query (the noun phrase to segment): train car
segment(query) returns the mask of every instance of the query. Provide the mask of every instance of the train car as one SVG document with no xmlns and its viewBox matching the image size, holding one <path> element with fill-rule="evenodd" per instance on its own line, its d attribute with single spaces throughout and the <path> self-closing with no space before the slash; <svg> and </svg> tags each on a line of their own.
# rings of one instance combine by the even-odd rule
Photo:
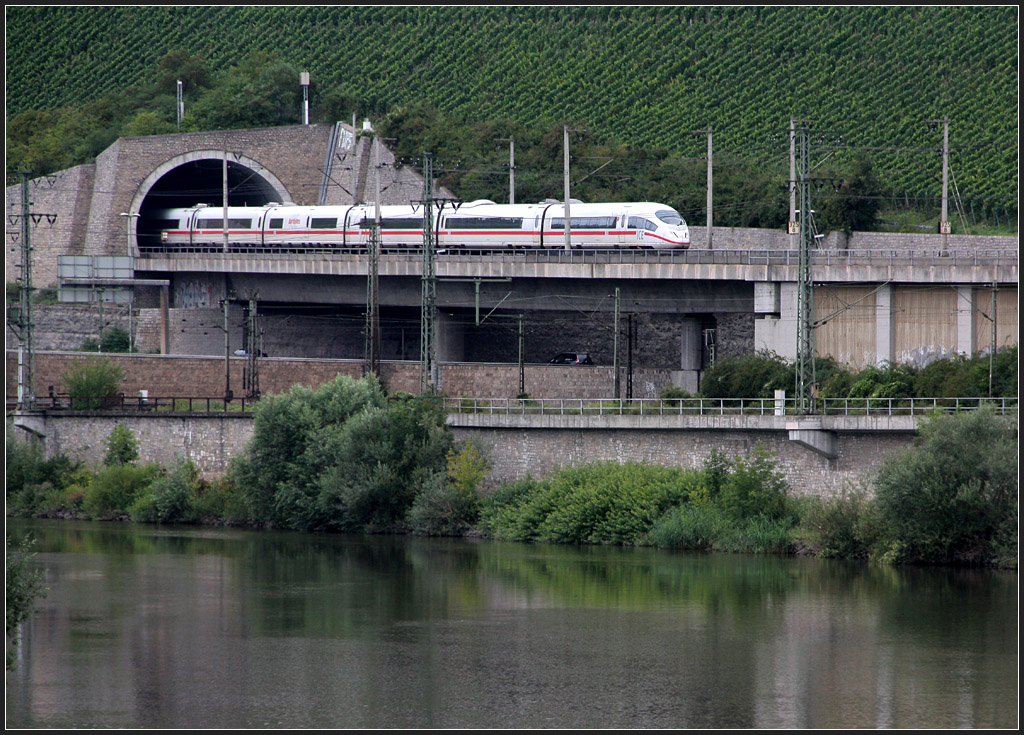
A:
<svg viewBox="0 0 1024 735">
<path fill-rule="evenodd" d="M 271 203 L 261 207 L 228 207 L 228 246 L 271 248 L 309 247 L 342 249 L 366 247 L 377 214 L 374 205 L 311 206 Z M 447 204 L 434 210 L 433 230 L 437 247 L 448 249 L 498 250 L 530 248 L 560 248 L 565 246 L 565 204 L 553 200 L 536 204 L 505 205 L 483 200 L 456 205 Z M 690 242 L 688 227 L 682 217 L 669 206 L 650 202 L 577 204 L 570 203 L 571 247 L 584 249 L 638 247 L 661 249 L 687 248 Z M 200 204 L 195 207 L 156 211 L 151 219 L 163 245 L 206 248 L 224 246 L 224 208 Z M 381 248 L 420 248 L 424 237 L 423 208 L 419 206 L 381 206 Z"/>
</svg>

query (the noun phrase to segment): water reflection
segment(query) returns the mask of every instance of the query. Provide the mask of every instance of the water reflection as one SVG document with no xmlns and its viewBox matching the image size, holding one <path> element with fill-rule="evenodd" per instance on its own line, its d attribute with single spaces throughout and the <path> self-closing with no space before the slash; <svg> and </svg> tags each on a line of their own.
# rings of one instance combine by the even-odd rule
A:
<svg viewBox="0 0 1024 735">
<path fill-rule="evenodd" d="M 33 533 L 50 592 L 25 630 L 17 671 L 8 676 L 7 725 L 37 727 L 935 727 L 1016 727 L 1017 575 L 975 571 L 883 568 L 810 559 L 677 554 L 648 549 L 540 546 L 476 541 L 253 532 L 228 529 L 166 528 L 92 523 L 12 521 L 8 527 Z"/>
</svg>

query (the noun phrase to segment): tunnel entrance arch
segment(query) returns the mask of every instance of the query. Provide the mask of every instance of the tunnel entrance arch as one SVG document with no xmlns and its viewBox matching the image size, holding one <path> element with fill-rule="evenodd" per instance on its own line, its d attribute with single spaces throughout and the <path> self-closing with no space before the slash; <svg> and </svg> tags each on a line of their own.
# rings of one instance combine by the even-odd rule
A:
<svg viewBox="0 0 1024 735">
<path fill-rule="evenodd" d="M 214 206 L 223 206 L 225 152 L 217 150 L 201 150 L 178 155 L 164 162 L 151 172 L 141 183 L 132 200 L 128 226 L 134 254 L 138 255 L 138 245 L 159 244 L 155 212 L 163 209 L 189 207 L 202 203 Z M 228 206 L 260 206 L 272 202 L 287 202 L 293 199 L 281 181 L 261 163 L 242 154 L 227 152 Z"/>
</svg>

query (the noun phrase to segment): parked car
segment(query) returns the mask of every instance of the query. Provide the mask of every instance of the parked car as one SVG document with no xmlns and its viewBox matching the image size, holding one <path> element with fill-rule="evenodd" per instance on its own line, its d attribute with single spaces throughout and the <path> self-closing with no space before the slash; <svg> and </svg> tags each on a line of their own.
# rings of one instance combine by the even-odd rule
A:
<svg viewBox="0 0 1024 735">
<path fill-rule="evenodd" d="M 584 365 L 594 365 L 593 361 L 588 353 L 574 352 L 563 352 L 550 359 L 548 364 L 571 365 L 569 364 Z"/>
</svg>

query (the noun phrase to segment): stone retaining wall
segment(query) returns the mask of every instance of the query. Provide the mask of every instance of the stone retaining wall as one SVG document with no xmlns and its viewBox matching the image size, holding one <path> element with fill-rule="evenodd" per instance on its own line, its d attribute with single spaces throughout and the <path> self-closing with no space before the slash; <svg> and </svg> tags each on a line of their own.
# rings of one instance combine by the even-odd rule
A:
<svg viewBox="0 0 1024 735">
<path fill-rule="evenodd" d="M 835 459 L 830 459 L 788 439 L 786 432 L 736 428 L 622 429 L 580 428 L 508 428 L 454 426 L 455 437 L 461 441 L 472 440 L 486 455 L 492 465 L 488 483 L 492 485 L 528 476 L 539 479 L 563 467 L 570 467 L 602 460 L 620 462 L 636 461 L 686 468 L 700 468 L 715 449 L 730 457 L 747 457 L 760 446 L 773 454 L 786 476 L 794 495 L 830 496 L 865 483 L 870 473 L 887 454 L 911 443 L 913 432 L 837 432 Z M 34 428 L 45 436 L 47 453 L 61 453 L 96 467 L 102 463 L 107 438 L 118 423 L 127 427 L 140 440 L 140 460 L 170 467 L 181 458 L 190 457 L 208 479 L 224 475 L 232 457 L 241 453 L 252 434 L 252 415 L 233 414 L 181 417 L 144 414 L 113 416 L 52 414 L 32 417 Z"/>
</svg>

